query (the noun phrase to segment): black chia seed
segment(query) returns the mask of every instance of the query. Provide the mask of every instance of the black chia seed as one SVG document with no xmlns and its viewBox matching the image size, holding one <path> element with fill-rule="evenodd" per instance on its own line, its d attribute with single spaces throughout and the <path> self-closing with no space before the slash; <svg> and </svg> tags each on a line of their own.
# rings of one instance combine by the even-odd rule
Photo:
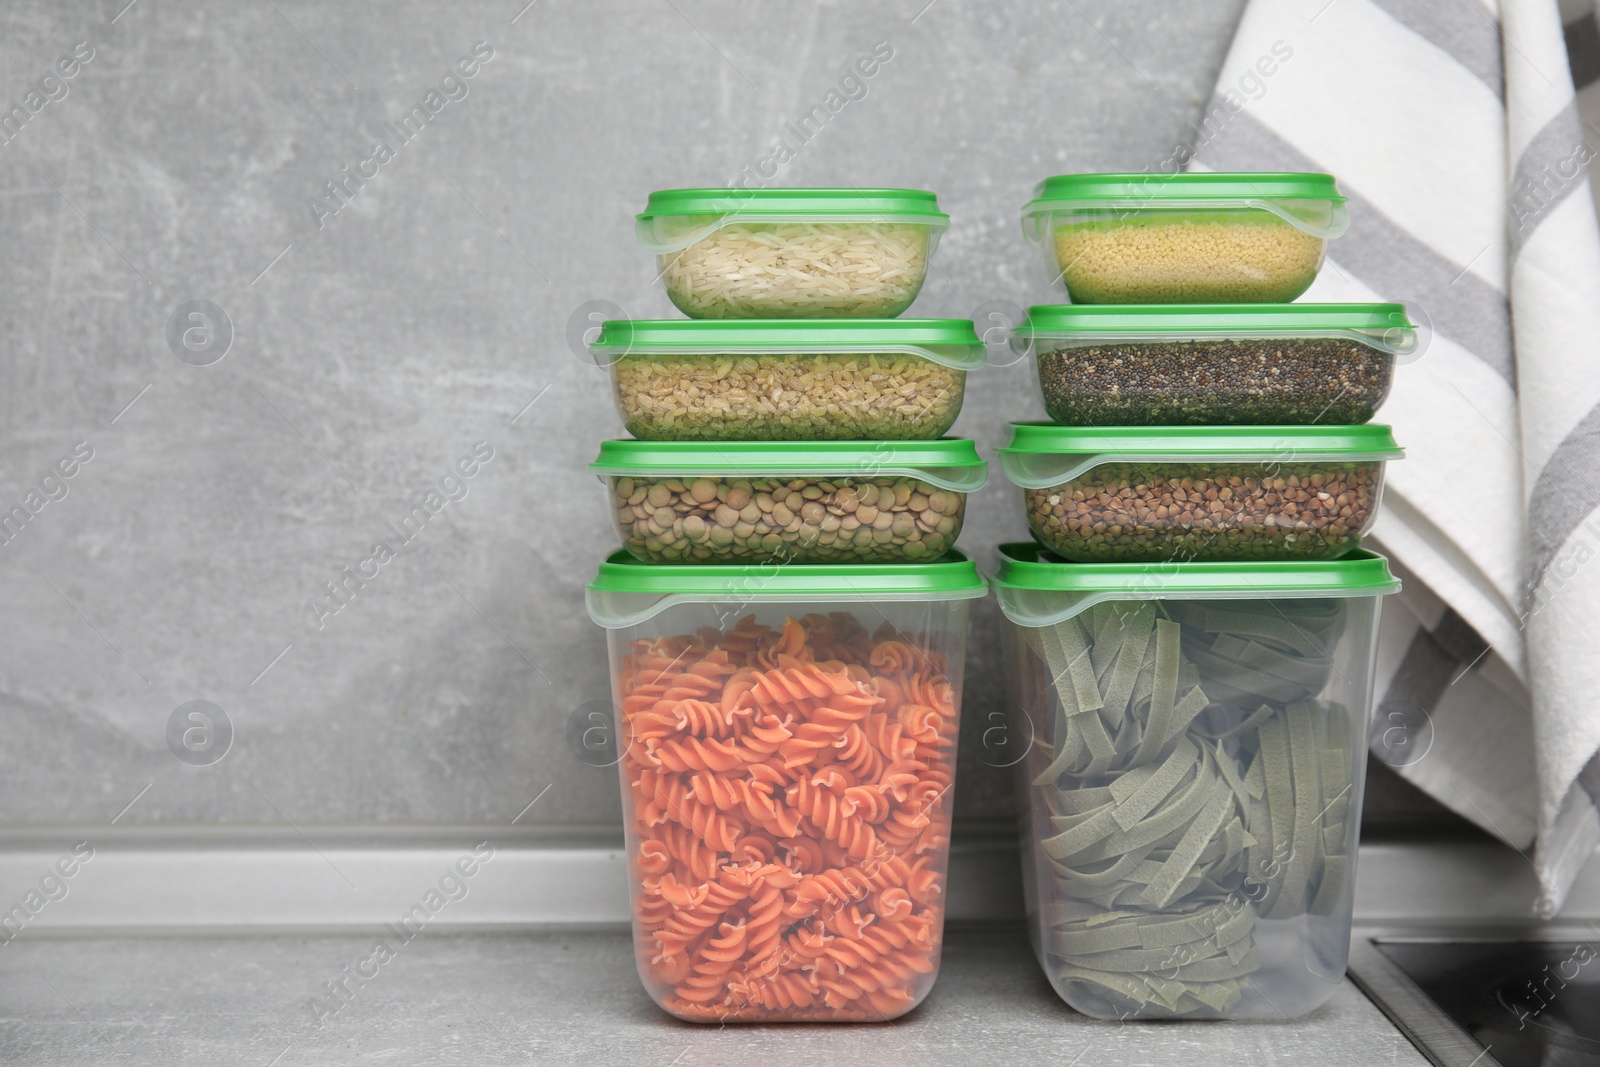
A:
<svg viewBox="0 0 1600 1067">
<path fill-rule="evenodd" d="M 1065 425 L 1348 425 L 1368 422 L 1387 395 L 1393 378 L 1394 357 L 1357 341 L 1333 338 L 1272 338 L 1126 343 L 1039 349 L 1038 366 L 1045 407 L 1053 421 Z"/>
</svg>

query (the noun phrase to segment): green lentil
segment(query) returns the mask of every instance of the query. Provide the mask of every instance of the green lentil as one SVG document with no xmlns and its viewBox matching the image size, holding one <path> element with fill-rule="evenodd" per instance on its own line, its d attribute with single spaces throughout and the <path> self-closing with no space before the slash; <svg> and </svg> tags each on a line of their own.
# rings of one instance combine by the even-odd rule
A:
<svg viewBox="0 0 1600 1067">
<path fill-rule="evenodd" d="M 891 562 L 934 559 L 951 548 L 962 526 L 966 496 L 909 477 L 741 478 L 705 477 L 692 480 L 625 477 L 610 479 L 615 520 L 626 550 L 645 562 Z"/>
</svg>

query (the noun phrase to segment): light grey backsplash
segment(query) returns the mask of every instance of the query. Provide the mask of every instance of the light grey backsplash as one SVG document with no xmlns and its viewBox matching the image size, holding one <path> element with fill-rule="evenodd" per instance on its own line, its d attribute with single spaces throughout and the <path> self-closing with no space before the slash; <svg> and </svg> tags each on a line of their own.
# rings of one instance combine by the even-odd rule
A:
<svg viewBox="0 0 1600 1067">
<path fill-rule="evenodd" d="M 634 316 L 673 315 L 633 237 L 633 217 L 652 188 L 724 183 L 769 156 L 786 123 L 822 103 L 854 60 L 887 41 L 894 55 L 774 181 L 933 188 L 953 221 L 914 315 L 968 316 L 983 301 L 1052 299 L 1016 217 L 1035 180 L 1061 171 L 1154 168 L 1195 135 L 1242 1 L 762 3 L 728 0 L 536 1 L 386 3 L 15 0 L 0 11 L 0 100 L 29 117 L 1 148 L 0 506 L 20 504 L 76 445 L 93 456 L 33 500 L 43 505 L 0 552 L 0 824 L 121 823 L 508 822 L 538 795 L 522 823 L 616 820 L 616 773 L 576 759 L 566 737 L 573 710 L 607 696 L 603 634 L 585 618 L 581 586 L 613 540 L 601 492 L 584 469 L 602 437 L 621 435 L 605 376 L 568 351 L 567 320 L 585 300 L 610 299 Z M 969 660 L 958 815 L 1009 816 L 1009 780 L 983 760 L 977 742 L 1000 697 L 995 609 L 978 607 Z M 494 455 L 406 548 L 319 629 L 307 602 L 361 559 L 481 441 Z M 1010 419 L 1043 415 L 1029 364 L 977 372 L 957 430 L 992 450 Z M 168 721 L 191 700 L 213 701 L 233 724 L 231 750 L 211 766 L 187 766 L 168 749 Z M 1016 500 L 999 477 L 977 498 L 961 544 L 980 559 L 1025 532 Z M 309 206 L 380 140 L 394 153 L 335 216 Z M 167 339 L 176 308 L 203 299 L 226 311 L 233 337 L 220 361 L 223 333 Z M 408 144 L 388 129 L 433 89 L 444 105 Z M 482 40 L 494 50 L 469 81 L 440 82 Z"/>
</svg>

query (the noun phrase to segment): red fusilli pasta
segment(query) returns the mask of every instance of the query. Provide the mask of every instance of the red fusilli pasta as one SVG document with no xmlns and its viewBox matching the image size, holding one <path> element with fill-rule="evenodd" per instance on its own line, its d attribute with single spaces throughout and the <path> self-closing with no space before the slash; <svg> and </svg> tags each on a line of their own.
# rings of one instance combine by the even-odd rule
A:
<svg viewBox="0 0 1600 1067">
<path fill-rule="evenodd" d="M 928 641 L 886 627 L 871 636 L 851 615 L 792 617 L 777 630 L 746 618 L 733 629 L 630 643 L 620 657 L 617 684 L 625 749 L 621 763 L 631 820 L 630 849 L 640 970 L 651 993 L 668 1011 L 690 1021 L 875 1020 L 902 1014 L 921 1000 L 936 973 L 943 923 L 943 885 L 958 716 L 957 697 L 942 658 L 923 647 Z"/>
</svg>

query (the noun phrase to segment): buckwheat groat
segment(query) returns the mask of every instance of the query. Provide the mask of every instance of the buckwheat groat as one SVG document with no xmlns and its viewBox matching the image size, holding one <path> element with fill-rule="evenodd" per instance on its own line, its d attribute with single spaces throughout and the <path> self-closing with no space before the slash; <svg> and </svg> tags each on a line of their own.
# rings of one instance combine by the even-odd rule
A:
<svg viewBox="0 0 1600 1067">
<path fill-rule="evenodd" d="M 1064 558 L 1081 562 L 1141 562 L 1227 560 L 1330 559 L 1357 547 L 1376 510 L 1381 474 L 1381 464 L 1225 464 L 1115 463 L 1099 466 L 1069 482 L 1050 488 L 1025 490 L 1028 520 L 1035 537 Z"/>
</svg>

